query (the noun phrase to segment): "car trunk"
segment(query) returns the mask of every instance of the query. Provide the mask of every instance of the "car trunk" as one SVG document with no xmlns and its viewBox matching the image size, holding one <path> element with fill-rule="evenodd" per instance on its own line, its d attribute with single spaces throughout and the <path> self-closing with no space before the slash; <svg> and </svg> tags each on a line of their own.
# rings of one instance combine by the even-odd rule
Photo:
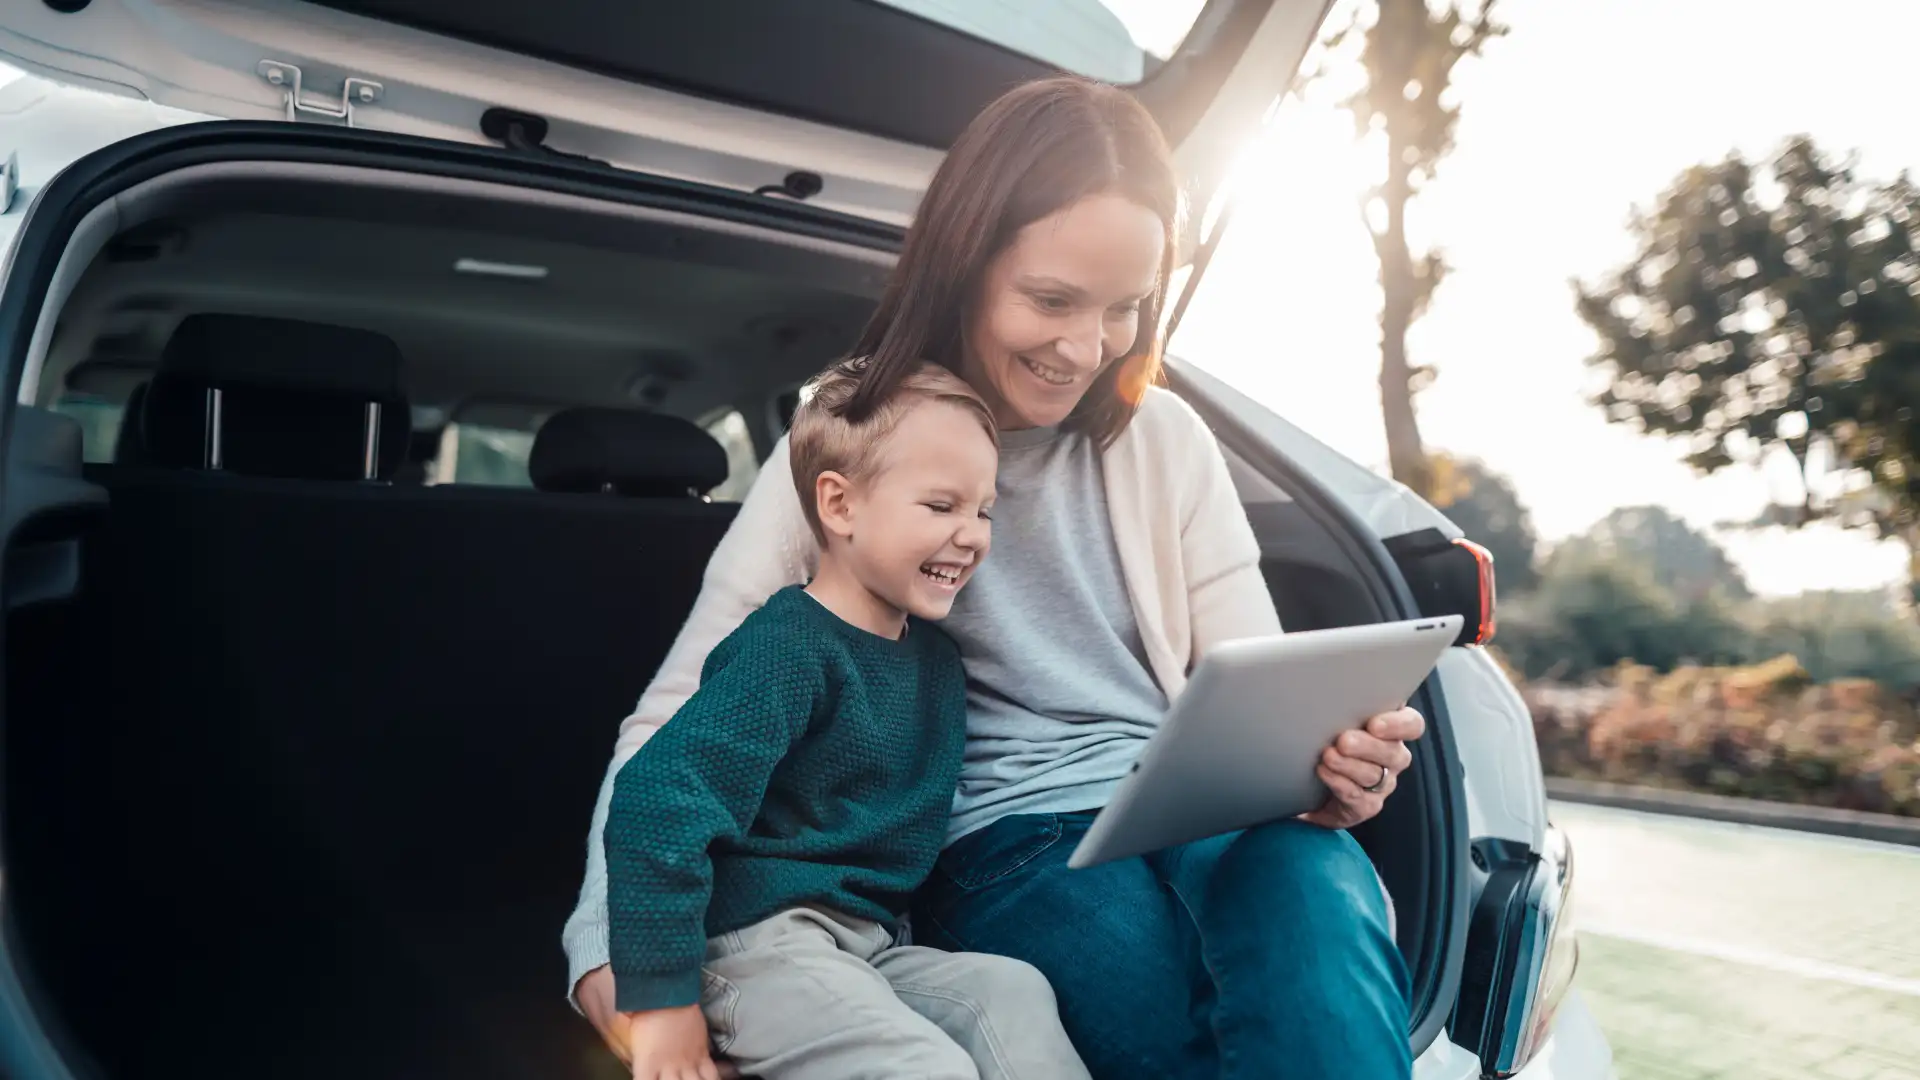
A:
<svg viewBox="0 0 1920 1080">
<path fill-rule="evenodd" d="M 616 732 L 682 622 L 732 508 L 703 501 L 252 478 L 82 463 L 77 427 L 39 407 L 14 408 L 6 442 L 5 705 L 0 825 L 20 1046 L 48 1036 L 60 1061 L 105 1076 L 614 1076 L 621 1070 L 566 1003 L 559 931 L 578 889 L 589 811 Z M 50 405 L 76 380 L 135 383 L 169 321 L 196 310 L 233 309 L 373 325 L 422 358 L 411 390 L 436 402 L 454 397 L 466 362 L 530 412 L 657 392 L 650 405 L 697 420 L 726 407 L 775 416 L 783 392 L 847 344 L 878 291 L 899 230 L 803 205 L 555 160 L 340 129 L 216 123 L 150 134 L 88 157 L 48 187 L 22 231 L 0 303 L 0 346 L 27 402 Z M 1371 621 L 1389 614 L 1387 569 L 1358 557 L 1353 523 L 1325 512 L 1311 485 L 1224 431 L 1266 551 L 1269 584 L 1292 628 Z M 1460 944 L 1448 933 L 1456 873 L 1434 826 L 1451 814 L 1444 732 L 1390 815 L 1361 835 L 1398 899 L 1424 1036 L 1436 1030 Z M 525 282 L 407 286 L 402 268 L 427 235 L 458 237 L 420 264 L 440 266 L 458 249 L 510 265 L 552 264 L 540 294 L 504 292 Z M 631 322 L 602 316 L 623 288 L 641 311 Z"/>
</svg>

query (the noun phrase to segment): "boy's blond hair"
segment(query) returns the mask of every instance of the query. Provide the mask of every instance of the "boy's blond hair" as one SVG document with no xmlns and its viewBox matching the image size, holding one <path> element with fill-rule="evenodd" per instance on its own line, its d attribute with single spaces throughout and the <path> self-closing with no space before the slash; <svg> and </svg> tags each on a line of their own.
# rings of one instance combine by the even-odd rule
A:
<svg viewBox="0 0 1920 1080">
<path fill-rule="evenodd" d="M 987 404 L 969 384 L 939 364 L 925 363 L 905 378 L 894 393 L 861 422 L 848 421 L 845 414 L 867 368 L 865 358 L 841 361 L 809 381 L 789 428 L 789 452 L 792 475 L 805 517 L 819 545 L 826 547 L 826 534 L 819 518 L 816 493 L 818 476 L 831 470 L 856 482 L 872 474 L 882 462 L 884 446 L 903 417 L 923 403 L 949 403 L 971 411 L 997 449 L 999 444 L 998 429 Z"/>
</svg>

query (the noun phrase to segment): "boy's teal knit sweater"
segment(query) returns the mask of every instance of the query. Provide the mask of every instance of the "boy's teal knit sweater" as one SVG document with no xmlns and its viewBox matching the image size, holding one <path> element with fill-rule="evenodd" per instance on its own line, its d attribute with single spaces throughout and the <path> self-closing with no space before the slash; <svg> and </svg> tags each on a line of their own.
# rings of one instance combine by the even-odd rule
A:
<svg viewBox="0 0 1920 1080">
<path fill-rule="evenodd" d="M 618 1009 L 631 1012 L 698 1003 L 706 940 L 809 903 L 892 926 L 940 852 L 965 742 L 965 685 L 957 646 L 934 625 L 911 618 L 904 638 L 893 641 L 853 627 L 796 586 L 781 590 L 710 653 L 698 692 L 618 771 L 605 831 L 611 956 Z"/>
</svg>

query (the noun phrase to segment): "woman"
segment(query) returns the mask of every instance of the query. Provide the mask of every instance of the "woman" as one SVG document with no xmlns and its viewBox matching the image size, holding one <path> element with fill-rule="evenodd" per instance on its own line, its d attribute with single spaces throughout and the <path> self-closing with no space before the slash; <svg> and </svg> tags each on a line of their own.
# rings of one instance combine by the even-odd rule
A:
<svg viewBox="0 0 1920 1080">
<path fill-rule="evenodd" d="M 968 747 L 945 850 L 910 919 L 917 943 L 1015 956 L 1038 966 L 1053 982 L 1067 1030 L 1099 1079 L 1236 1075 L 1384 1079 L 1410 1076 L 1407 979 L 1378 877 L 1345 828 L 1378 814 L 1424 725 L 1412 709 L 1383 715 L 1327 750 L 1319 770 L 1334 798 L 1305 820 L 1277 823 L 1087 870 L 1067 871 L 1066 858 L 1183 685 L 1196 659 L 1221 641 L 1279 631 L 1254 538 L 1211 433 L 1183 402 L 1159 387 L 1158 331 L 1181 206 L 1168 150 L 1151 117 L 1122 90 L 1060 78 L 1019 87 L 988 108 L 957 141 L 933 179 L 888 288 L 854 355 L 870 356 L 869 401 L 927 357 L 962 375 L 987 399 L 1004 433 L 993 549 L 945 624 L 961 646 L 969 681 Z M 791 482 L 784 442 L 775 449 L 710 563 L 694 611 L 618 742 L 612 772 L 692 693 L 706 652 L 779 587 L 805 580 L 812 544 Z M 604 788 L 594 816 L 582 902 L 565 931 L 577 1003 L 617 1050 L 623 1050 L 606 962 Z"/>
</svg>

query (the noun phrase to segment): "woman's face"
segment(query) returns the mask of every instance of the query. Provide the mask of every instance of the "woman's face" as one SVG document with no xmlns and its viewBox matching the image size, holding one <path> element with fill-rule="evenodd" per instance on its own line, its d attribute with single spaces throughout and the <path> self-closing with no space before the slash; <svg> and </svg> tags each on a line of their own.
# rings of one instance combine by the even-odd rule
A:
<svg viewBox="0 0 1920 1080">
<path fill-rule="evenodd" d="M 1051 427 L 1066 419 L 1105 367 L 1129 352 L 1138 335 L 1141 306 L 1153 293 L 1165 243 L 1165 225 L 1154 212 L 1117 194 L 1090 196 L 1028 226 L 989 264 L 967 335 L 963 375 L 988 402 L 1001 428 Z"/>
</svg>

